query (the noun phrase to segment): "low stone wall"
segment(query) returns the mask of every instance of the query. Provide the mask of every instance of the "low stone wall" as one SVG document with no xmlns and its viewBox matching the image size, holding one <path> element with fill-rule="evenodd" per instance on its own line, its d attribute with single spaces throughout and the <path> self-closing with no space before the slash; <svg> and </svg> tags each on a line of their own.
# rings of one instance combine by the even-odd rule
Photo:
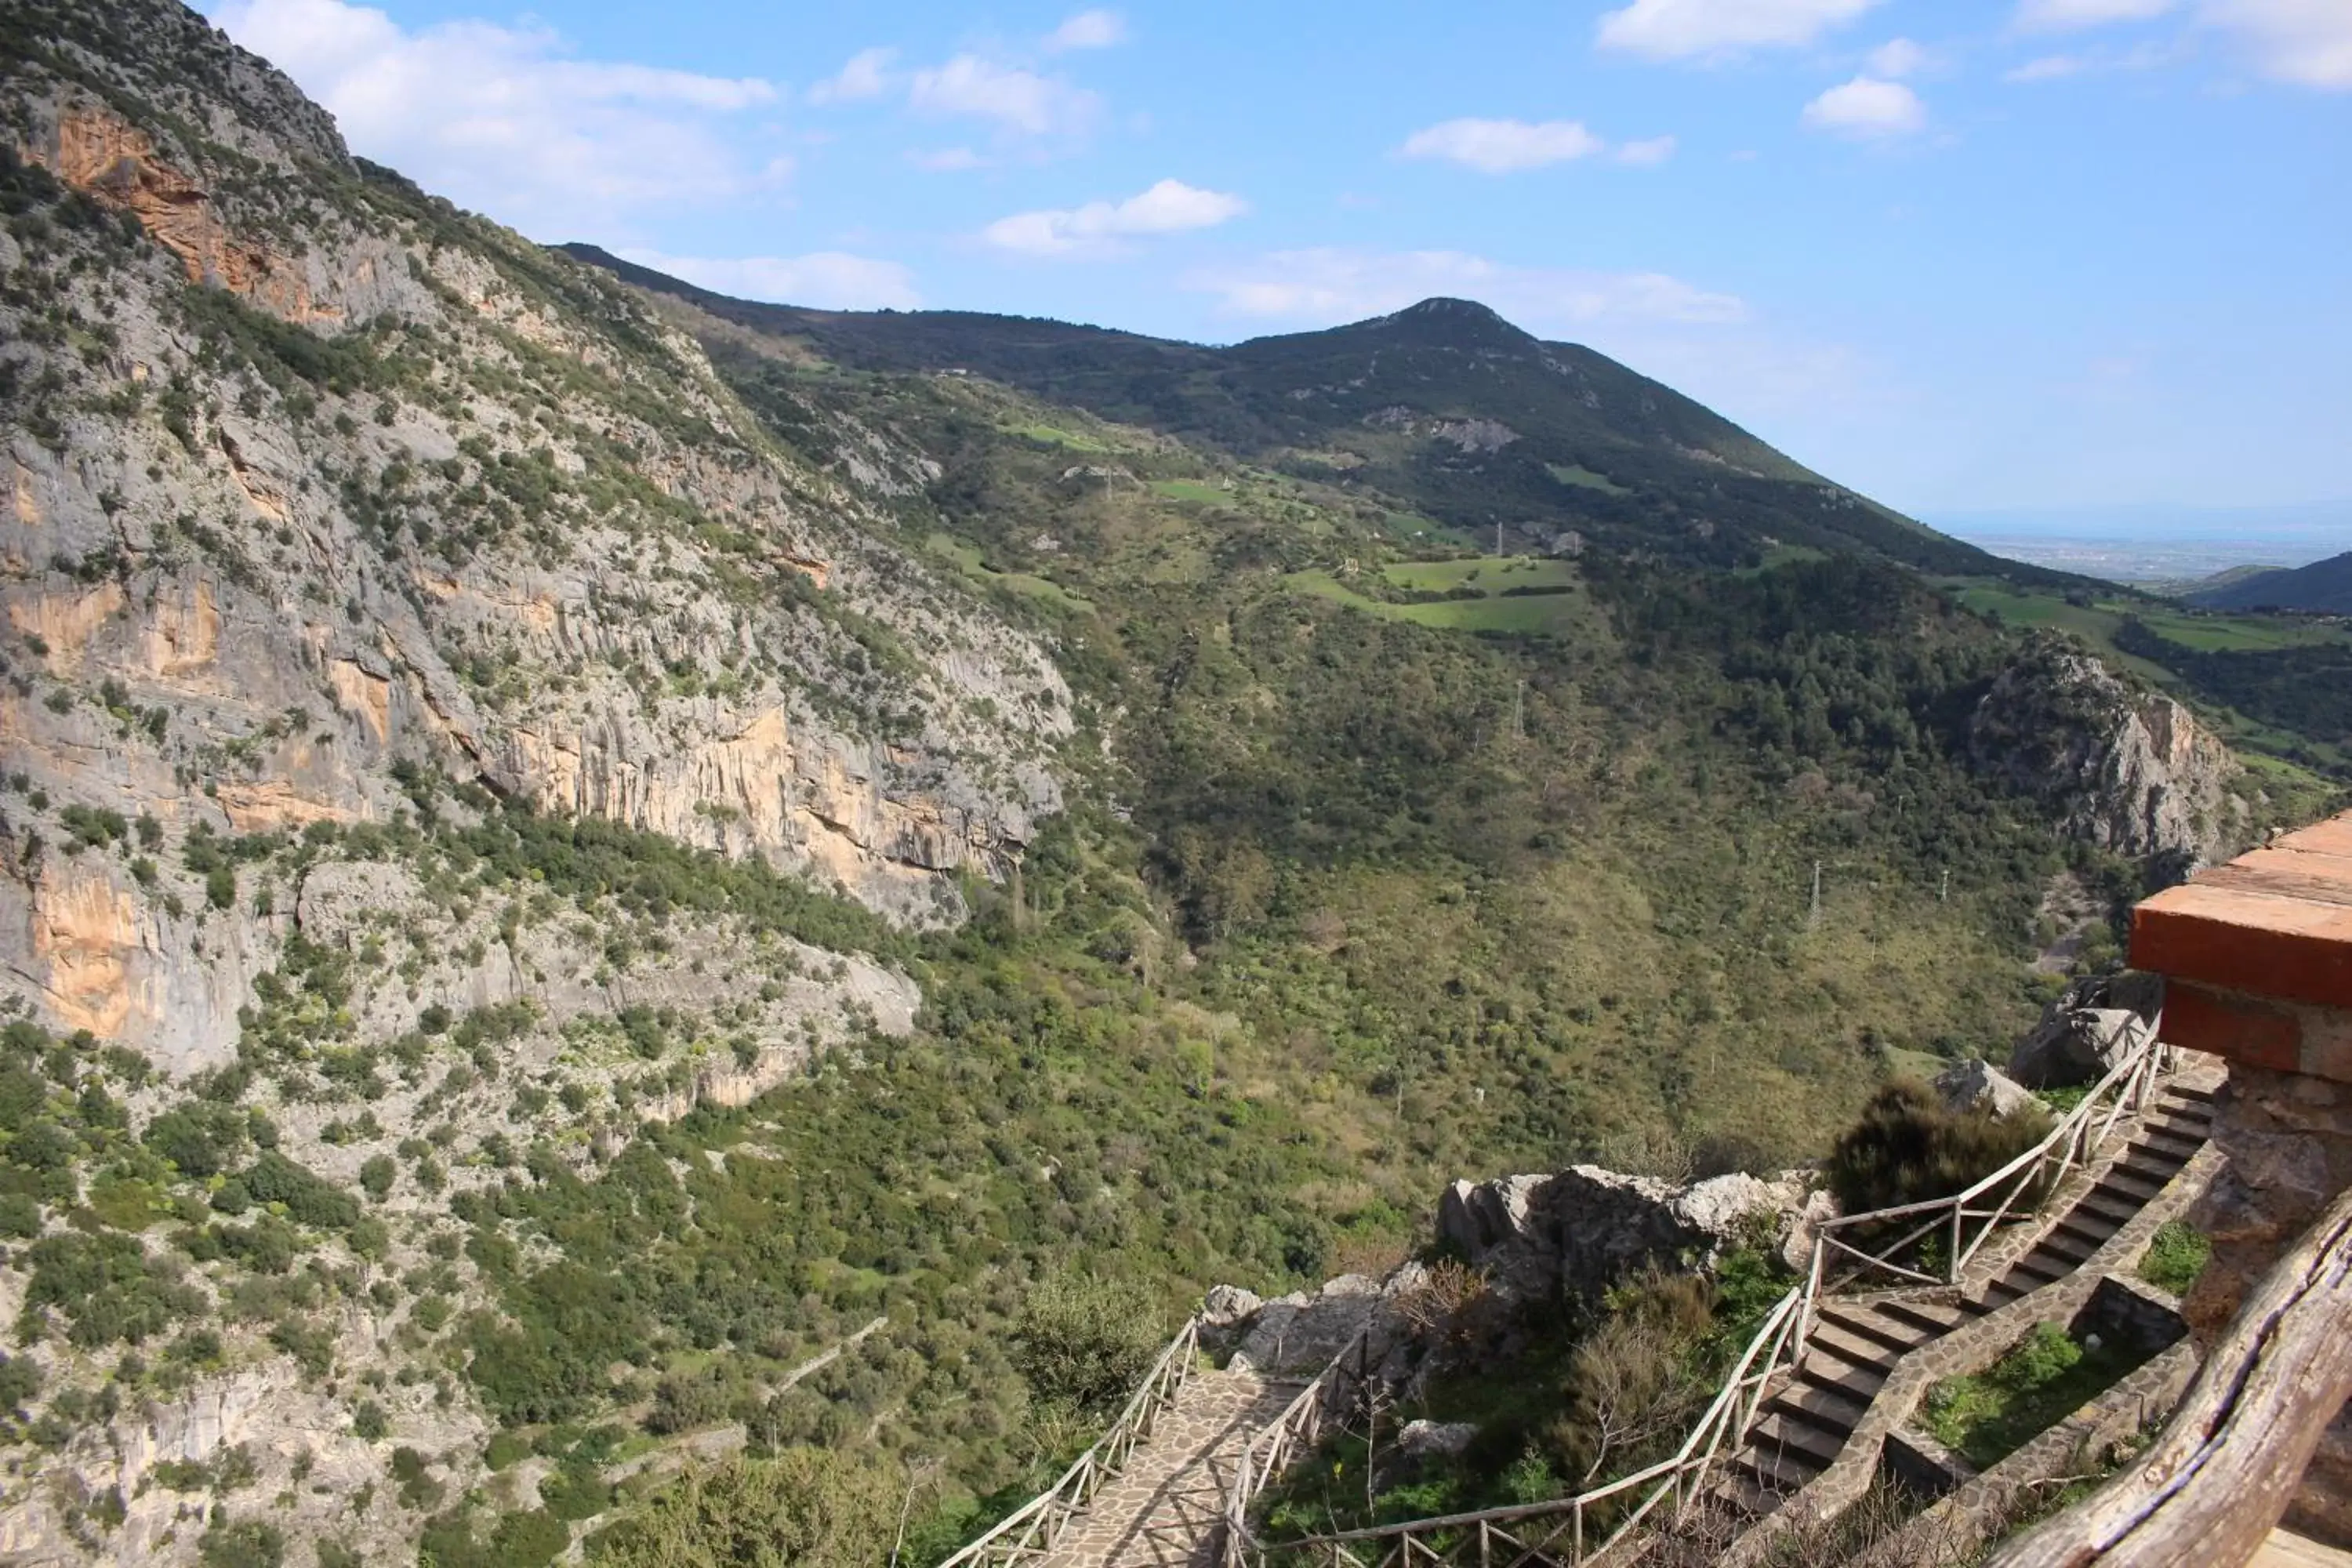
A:
<svg viewBox="0 0 2352 1568">
<path fill-rule="evenodd" d="M 1900 1531 L 1853 1557 L 1845 1568 L 1955 1568 L 1975 1562 L 1979 1547 L 2008 1530 L 2011 1520 L 2028 1503 L 2027 1493 L 2046 1484 L 2080 1475 L 2090 1466 L 2104 1467 L 2114 1448 L 2147 1427 L 2160 1423 L 2179 1400 L 2196 1373 L 2200 1358 L 2194 1345 L 2178 1342 L 2067 1417 L 1929 1506 Z M 1918 1438 L 1907 1430 L 1887 1439 L 1890 1458 L 1900 1443 Z"/>
<path fill-rule="evenodd" d="M 1883 1447 L 1890 1436 L 1909 1423 L 1929 1388 L 1941 1380 L 1989 1367 L 2041 1321 L 2073 1322 L 2108 1275 L 2127 1276 L 2143 1255 L 2157 1228 L 2185 1212 L 2212 1181 L 2225 1157 L 2209 1143 L 2137 1215 L 2102 1244 L 2074 1272 L 1924 1345 L 1900 1361 L 1831 1466 L 1732 1545 L 1720 1561 L 1728 1568 L 1765 1563 L 1774 1542 L 1789 1531 L 1818 1524 L 1835 1517 L 1865 1495 L 1879 1474 Z M 2037 1234 L 2063 1212 L 2068 1200 L 2061 1197 L 2042 1225 L 2018 1227 Z"/>
</svg>

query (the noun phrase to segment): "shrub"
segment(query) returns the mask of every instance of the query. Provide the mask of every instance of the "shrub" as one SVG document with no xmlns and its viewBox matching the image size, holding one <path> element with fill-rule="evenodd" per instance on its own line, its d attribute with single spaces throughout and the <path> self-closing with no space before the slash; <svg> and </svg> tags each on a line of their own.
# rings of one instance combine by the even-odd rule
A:
<svg viewBox="0 0 2352 1568">
<path fill-rule="evenodd" d="M 1159 1314 L 1148 1293 L 1137 1285 L 1081 1273 L 1065 1273 L 1048 1278 L 1033 1288 L 1024 1301 L 1012 1333 L 1012 1360 L 1036 1399 L 1087 1411 L 1115 1411 L 1150 1365 L 1160 1347 Z"/>
<path fill-rule="evenodd" d="M 204 1568 L 278 1568 L 285 1559 L 285 1538 L 275 1526 L 261 1521 L 245 1521 L 233 1523 L 217 1523 L 207 1529 L 199 1542 L 199 1561 Z"/>
<path fill-rule="evenodd" d="M 828 1450 L 794 1447 L 766 1462 L 736 1458 L 689 1476 L 637 1512 L 618 1521 L 599 1538 L 592 1560 L 602 1568 L 710 1568 L 733 1563 L 780 1562 L 809 1568 L 864 1568 L 888 1556 L 899 1504 L 898 1479 L 872 1458 Z"/>
<path fill-rule="evenodd" d="M 1935 1090 L 1913 1079 L 1897 1079 L 1885 1084 L 1865 1106 L 1857 1122 L 1836 1142 L 1827 1163 L 1826 1180 L 1847 1215 L 1954 1195 L 2040 1142 L 2050 1127 L 2048 1117 L 2028 1110 L 2000 1118 L 1985 1110 L 1947 1111 Z"/>
<path fill-rule="evenodd" d="M 2186 1222 L 2176 1219 L 2166 1223 L 2156 1231 L 2137 1270 L 2141 1279 L 2176 1295 L 2185 1295 L 2201 1274 L 2210 1258 L 2211 1240 Z"/>
</svg>

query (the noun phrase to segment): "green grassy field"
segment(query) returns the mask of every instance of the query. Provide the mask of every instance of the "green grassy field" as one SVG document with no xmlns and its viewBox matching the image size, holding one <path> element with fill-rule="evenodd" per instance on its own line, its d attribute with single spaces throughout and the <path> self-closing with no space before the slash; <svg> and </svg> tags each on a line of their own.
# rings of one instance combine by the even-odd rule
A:
<svg viewBox="0 0 2352 1568">
<path fill-rule="evenodd" d="M 1507 561 L 1488 558 L 1396 563 L 1380 569 L 1389 585 L 1408 592 L 1452 592 L 1465 587 L 1479 591 L 1479 597 L 1401 605 L 1366 596 L 1323 569 L 1293 573 L 1285 580 L 1294 589 L 1390 619 L 1433 628 L 1470 632 L 1559 637 L 1600 633 L 1605 622 L 1582 587 L 1573 564 L 1558 561 Z M 1506 595 L 1507 589 L 1550 591 Z"/>
<path fill-rule="evenodd" d="M 1631 493 L 1624 487 L 1594 471 L 1578 465 L 1546 464 L 1546 470 L 1557 482 L 1575 488 L 1588 489 L 1612 495 Z"/>
<path fill-rule="evenodd" d="M 1074 450 L 1092 452 L 1107 452 L 1116 449 L 1108 444 L 1091 436 L 1048 424 L 1034 423 L 1009 427 L 1009 433 L 1037 442 L 1064 447 Z"/>
<path fill-rule="evenodd" d="M 1234 499 L 1231 492 L 1213 483 L 1193 479 L 1164 479 L 1152 481 L 1150 488 L 1156 493 L 1165 498 L 1182 501 L 1203 502 L 1229 501 Z"/>
<path fill-rule="evenodd" d="M 1081 610 L 1092 608 L 1089 601 L 1047 579 L 1027 574 L 1001 572 L 986 565 L 979 546 L 959 540 L 942 531 L 929 533 L 925 542 L 929 552 L 951 561 L 965 576 L 982 584 L 1064 609 Z"/>
</svg>

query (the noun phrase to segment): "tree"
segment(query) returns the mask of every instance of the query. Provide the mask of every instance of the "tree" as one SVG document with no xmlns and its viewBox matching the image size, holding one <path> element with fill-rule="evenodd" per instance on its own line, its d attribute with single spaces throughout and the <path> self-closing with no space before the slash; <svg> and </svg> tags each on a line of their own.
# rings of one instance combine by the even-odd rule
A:
<svg viewBox="0 0 2352 1568">
<path fill-rule="evenodd" d="M 592 1546 L 592 1561 L 605 1568 L 867 1568 L 887 1558 L 901 1500 L 897 1479 L 889 1468 L 864 1455 L 798 1447 L 766 1461 L 738 1458 L 693 1473 L 602 1533 Z"/>
<path fill-rule="evenodd" d="M 1037 1401 L 1105 1414 L 1117 1408 L 1151 1364 L 1160 1346 L 1160 1315 L 1149 1292 L 1137 1284 L 1067 1271 L 1039 1282 L 1024 1300 L 1012 1335 L 1012 1360 Z"/>
</svg>

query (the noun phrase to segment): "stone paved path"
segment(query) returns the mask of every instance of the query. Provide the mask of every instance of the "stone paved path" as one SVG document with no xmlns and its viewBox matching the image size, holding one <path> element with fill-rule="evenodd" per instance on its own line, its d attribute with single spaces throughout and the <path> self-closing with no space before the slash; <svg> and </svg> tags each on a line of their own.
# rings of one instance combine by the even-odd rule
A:
<svg viewBox="0 0 2352 1568">
<path fill-rule="evenodd" d="M 1122 1472 L 1097 1493 L 1085 1514 L 1072 1522 L 1045 1562 L 1045 1568 L 1202 1568 L 1210 1560 L 1227 1480 L 1242 1448 L 1252 1436 L 1279 1415 L 1304 1384 L 1268 1380 L 1247 1371 L 1197 1371 L 1188 1379 L 1174 1407 L 1163 1413 L 1149 1441 L 1139 1446 Z"/>
</svg>

